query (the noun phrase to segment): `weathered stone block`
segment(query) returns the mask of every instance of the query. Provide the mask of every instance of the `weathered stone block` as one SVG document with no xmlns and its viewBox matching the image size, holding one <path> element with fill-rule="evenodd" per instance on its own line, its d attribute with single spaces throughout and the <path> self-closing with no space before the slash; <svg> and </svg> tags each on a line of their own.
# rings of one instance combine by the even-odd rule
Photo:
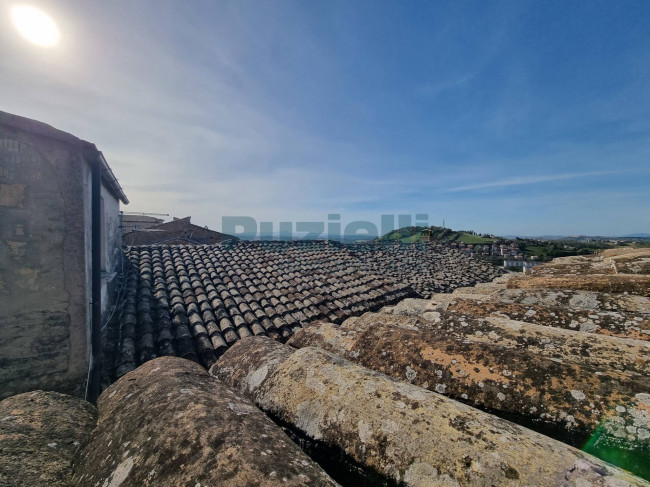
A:
<svg viewBox="0 0 650 487">
<path fill-rule="evenodd" d="M 96 422 L 97 413 L 95 407 L 85 401 L 55 392 L 34 391 L 10 397 L 0 402 L 0 486 L 23 487 L 46 486 L 50 487 L 69 486 L 72 476 L 72 461 L 75 453 L 87 440 Z"/>
<path fill-rule="evenodd" d="M 408 383 L 401 382 L 351 363 L 325 351 L 309 347 L 288 354 L 279 351 L 284 345 L 257 337 L 247 339 L 229 349 L 213 367 L 212 372 L 247 393 L 261 408 L 313 438 L 340 449 L 364 466 L 374 469 L 393 481 L 413 486 L 448 485 L 613 485 L 648 485 L 644 481 L 569 446 L 509 422 Z M 272 354 L 277 362 L 269 368 L 267 355 Z"/>
<path fill-rule="evenodd" d="M 554 275 L 544 276 L 523 276 L 520 278 L 513 278 L 508 281 L 506 285 L 507 289 L 526 289 L 535 288 L 558 289 L 580 290 L 613 293 L 629 293 L 647 297 L 650 297 L 650 275 L 617 274 L 609 275 L 570 275 L 566 274 L 558 275 Z"/>
<path fill-rule="evenodd" d="M 445 395 L 498 415 L 576 446 L 582 446 L 591 438 L 593 444 L 590 450 L 603 458 L 640 475 L 650 477 L 647 460 L 650 456 L 650 400 L 643 394 L 650 389 L 650 379 L 644 375 L 631 376 L 608 368 L 600 369 L 570 361 L 570 357 L 561 360 L 539 354 L 525 348 L 505 348 L 496 343 L 459 340 L 445 328 L 440 329 L 422 320 L 369 314 L 343 327 L 325 323 L 313 325 L 297 333 L 288 343 L 297 347 L 320 347 L 366 367 Z"/>
<path fill-rule="evenodd" d="M 511 303 L 495 300 L 486 299 L 482 300 L 449 295 L 442 297 L 435 295 L 432 299 L 430 309 L 441 310 L 478 317 L 498 316 L 540 325 L 556 327 L 571 330 L 650 341 L 650 314 L 634 313 L 622 311 L 610 311 L 595 309 L 570 308 L 563 306 L 552 306 L 535 303 Z"/>
<path fill-rule="evenodd" d="M 109 485 L 115 487 L 151 485 L 170 486 L 183 485 L 224 486 L 337 485 L 312 461 L 269 419 L 250 402 L 237 394 L 222 382 L 212 377 L 199 364 L 177 357 L 162 357 L 148 362 L 123 377 L 103 392 L 98 401 L 99 421 L 89 443 L 76 459 L 74 481 L 77 486 Z"/>
</svg>

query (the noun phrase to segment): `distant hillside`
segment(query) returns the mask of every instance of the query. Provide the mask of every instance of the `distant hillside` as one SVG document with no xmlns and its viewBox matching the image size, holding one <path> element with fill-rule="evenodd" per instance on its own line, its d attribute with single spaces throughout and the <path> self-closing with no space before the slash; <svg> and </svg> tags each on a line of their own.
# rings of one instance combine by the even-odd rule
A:
<svg viewBox="0 0 650 487">
<path fill-rule="evenodd" d="M 456 231 L 446 228 L 435 226 L 427 227 L 413 226 L 398 229 L 388 233 L 380 238 L 381 241 L 393 241 L 398 240 L 403 243 L 415 242 L 429 239 L 428 231 L 431 230 L 431 239 L 437 241 L 460 242 L 467 244 L 483 244 L 492 243 L 502 239 L 495 237 L 478 235 L 472 231 Z"/>
</svg>

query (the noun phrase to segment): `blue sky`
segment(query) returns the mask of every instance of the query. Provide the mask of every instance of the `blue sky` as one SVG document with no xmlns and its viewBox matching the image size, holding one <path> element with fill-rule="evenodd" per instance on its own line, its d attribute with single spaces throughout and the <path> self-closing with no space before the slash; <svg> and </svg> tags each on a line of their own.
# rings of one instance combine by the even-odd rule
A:
<svg viewBox="0 0 650 487">
<path fill-rule="evenodd" d="M 125 210 L 193 216 L 193 222 L 219 229 L 222 216 L 245 215 L 265 221 L 326 221 L 329 213 L 341 213 L 343 222 L 363 219 L 378 223 L 382 213 L 429 213 L 429 223 L 498 234 L 623 234 L 650 231 L 650 1 L 439 2 L 321 1 L 32 1 L 50 15 L 61 29 L 61 41 L 55 48 L 38 48 L 24 41 L 10 23 L 11 2 L 1 2 L 0 57 L 0 110 L 35 118 L 99 145 L 132 202 Z"/>
</svg>

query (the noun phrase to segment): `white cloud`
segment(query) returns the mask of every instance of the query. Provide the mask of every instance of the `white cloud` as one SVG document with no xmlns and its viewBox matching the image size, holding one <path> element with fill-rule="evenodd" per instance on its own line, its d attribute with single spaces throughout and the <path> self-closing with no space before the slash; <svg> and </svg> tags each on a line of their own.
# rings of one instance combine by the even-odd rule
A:
<svg viewBox="0 0 650 487">
<path fill-rule="evenodd" d="M 619 171 L 592 171 L 592 172 L 553 174 L 529 176 L 517 176 L 505 179 L 481 183 L 454 187 L 446 189 L 446 192 L 458 192 L 471 191 L 483 189 L 525 185 L 564 180 L 610 175 L 619 173 Z"/>
</svg>

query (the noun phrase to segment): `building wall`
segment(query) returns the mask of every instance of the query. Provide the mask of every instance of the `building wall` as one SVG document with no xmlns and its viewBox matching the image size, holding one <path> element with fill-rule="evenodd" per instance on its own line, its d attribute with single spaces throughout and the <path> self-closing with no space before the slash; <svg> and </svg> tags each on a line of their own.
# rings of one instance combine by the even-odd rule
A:
<svg viewBox="0 0 650 487">
<path fill-rule="evenodd" d="M 87 215 L 90 210 L 88 167 L 83 157 L 81 140 L 48 127 L 61 136 L 53 137 L 24 130 L 0 121 L 0 399 L 24 391 L 36 389 L 54 390 L 81 395 L 84 389 L 87 371 L 87 352 L 89 315 L 88 298 L 89 268 L 86 261 L 89 247 L 86 230 Z"/>
<path fill-rule="evenodd" d="M 102 293 L 102 323 L 105 323 L 114 307 L 118 289 L 118 282 L 117 275 L 121 274 L 122 266 L 122 234 L 120 226 L 119 205 L 119 201 L 102 185 L 101 193 L 103 204 L 103 216 L 102 220 L 103 226 L 103 251 L 104 255 L 102 260 L 103 264 Z"/>
</svg>

